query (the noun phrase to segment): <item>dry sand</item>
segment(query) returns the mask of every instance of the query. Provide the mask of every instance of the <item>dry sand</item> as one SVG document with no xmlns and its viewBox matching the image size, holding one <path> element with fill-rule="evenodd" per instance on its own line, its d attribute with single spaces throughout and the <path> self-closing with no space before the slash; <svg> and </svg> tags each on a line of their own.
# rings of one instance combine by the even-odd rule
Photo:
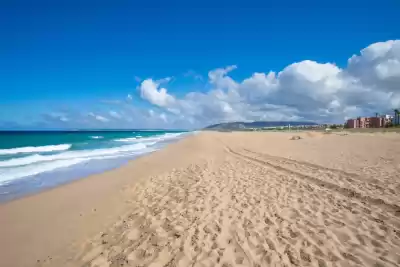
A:
<svg viewBox="0 0 400 267">
<path fill-rule="evenodd" d="M 400 134 L 352 134 L 346 135 L 314 133 L 219 133 L 209 132 L 190 137 L 163 150 L 138 159 L 119 169 L 91 177 L 35 195 L 0 205 L 0 266 L 199 266 L 400 266 Z M 293 135 L 301 136 L 299 140 L 290 140 Z"/>
</svg>

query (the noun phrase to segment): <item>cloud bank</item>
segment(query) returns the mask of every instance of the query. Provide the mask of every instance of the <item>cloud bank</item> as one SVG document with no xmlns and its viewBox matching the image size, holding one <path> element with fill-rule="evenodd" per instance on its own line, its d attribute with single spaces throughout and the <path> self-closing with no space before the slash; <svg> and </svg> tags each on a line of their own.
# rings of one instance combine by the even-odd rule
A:
<svg viewBox="0 0 400 267">
<path fill-rule="evenodd" d="M 340 123 L 350 117 L 390 112 L 395 108 L 400 108 L 400 39 L 372 44 L 349 58 L 345 67 L 341 68 L 332 63 L 321 63 L 309 60 L 293 63 L 278 72 L 272 71 L 265 73 L 256 72 L 242 80 L 235 80 L 229 75 L 239 67 L 234 65 L 209 71 L 206 80 L 193 71 L 184 74 L 184 78 L 192 77 L 198 84 L 200 79 L 207 92 L 199 92 L 187 88 L 185 95 L 178 96 L 171 94 L 173 82 L 180 78 L 146 79 L 136 79 L 139 83 L 137 90 L 118 100 L 105 100 L 100 102 L 105 107 L 96 111 L 81 111 L 53 113 L 43 116 L 43 120 L 59 127 L 104 128 L 197 128 L 220 122 L 270 120 L 302 120 L 331 123 Z M 139 96 L 143 103 L 135 102 L 139 99 L 133 96 Z"/>
<path fill-rule="evenodd" d="M 238 67 L 230 66 L 213 70 L 208 73 L 208 82 L 212 89 L 206 93 L 190 92 L 180 99 L 170 94 L 168 90 L 152 79 L 146 79 L 140 84 L 139 89 L 141 97 L 153 105 L 163 110 L 169 117 L 173 118 L 178 116 L 187 120 L 188 124 L 203 126 L 216 122 L 241 120 L 245 121 L 262 120 L 309 120 L 321 122 L 341 122 L 349 117 L 364 115 L 371 115 L 377 112 L 387 112 L 394 108 L 400 108 L 400 39 L 375 43 L 361 50 L 360 54 L 349 57 L 346 67 L 342 69 L 331 63 L 319 63 L 314 61 L 306 60 L 289 65 L 279 72 L 259 73 L 254 73 L 249 77 L 241 81 L 236 81 L 228 75 Z"/>
</svg>

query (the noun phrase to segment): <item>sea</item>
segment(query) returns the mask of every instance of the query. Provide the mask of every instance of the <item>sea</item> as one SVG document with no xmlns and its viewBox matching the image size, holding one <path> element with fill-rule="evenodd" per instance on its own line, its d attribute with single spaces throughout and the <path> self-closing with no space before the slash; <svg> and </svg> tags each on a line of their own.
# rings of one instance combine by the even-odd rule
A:
<svg viewBox="0 0 400 267">
<path fill-rule="evenodd" d="M 0 202 L 6 201 L 60 185 L 93 174 L 116 168 L 139 156 L 153 152 L 192 133 L 180 131 L 147 130 L 113 131 L 0 131 Z"/>
</svg>

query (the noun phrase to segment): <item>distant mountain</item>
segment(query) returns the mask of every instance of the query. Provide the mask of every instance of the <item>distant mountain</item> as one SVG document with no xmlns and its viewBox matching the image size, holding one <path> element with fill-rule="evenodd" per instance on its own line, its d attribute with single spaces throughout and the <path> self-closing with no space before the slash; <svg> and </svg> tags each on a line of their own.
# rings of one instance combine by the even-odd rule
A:
<svg viewBox="0 0 400 267">
<path fill-rule="evenodd" d="M 236 130 L 250 128 L 277 127 L 287 126 L 289 125 L 294 126 L 307 125 L 307 126 L 318 125 L 318 124 L 313 122 L 297 121 L 257 121 L 253 122 L 235 122 L 221 123 L 208 126 L 204 129 L 213 130 Z"/>
</svg>

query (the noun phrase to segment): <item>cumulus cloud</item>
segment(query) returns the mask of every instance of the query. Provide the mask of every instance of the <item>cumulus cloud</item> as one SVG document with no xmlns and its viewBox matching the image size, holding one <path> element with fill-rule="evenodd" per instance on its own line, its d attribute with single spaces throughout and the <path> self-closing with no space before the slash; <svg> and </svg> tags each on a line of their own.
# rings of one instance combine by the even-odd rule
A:
<svg viewBox="0 0 400 267">
<path fill-rule="evenodd" d="M 237 67 L 236 65 L 232 65 L 225 68 L 221 68 L 213 70 L 208 73 L 209 81 L 215 88 L 220 89 L 225 89 L 232 90 L 236 89 L 238 84 L 231 77 L 227 76 L 228 73 L 236 69 Z"/>
<path fill-rule="evenodd" d="M 147 100 L 151 103 L 158 106 L 162 107 L 166 107 L 171 105 L 175 102 L 175 98 L 172 96 L 168 94 L 167 89 L 163 88 L 159 88 L 161 83 L 160 81 L 155 81 L 151 79 L 145 79 L 141 84 L 139 88 L 141 97 Z"/>
<path fill-rule="evenodd" d="M 332 63 L 321 63 L 309 60 L 294 63 L 289 65 L 279 72 L 259 73 L 253 73 L 250 77 L 238 82 L 228 75 L 238 67 L 234 65 L 213 70 L 208 73 L 208 84 L 211 89 L 207 93 L 191 92 L 181 98 L 177 98 L 169 94 L 166 88 L 160 88 L 160 84 L 150 79 L 143 81 L 140 86 L 141 97 L 153 104 L 169 112 L 169 116 L 180 116 L 194 124 L 203 126 L 214 122 L 242 120 L 246 121 L 259 120 L 311 120 L 321 122 L 341 122 L 349 117 L 363 115 L 372 115 L 376 112 L 386 112 L 400 106 L 400 40 L 375 43 L 361 50 L 360 54 L 350 57 L 347 66 L 341 68 Z"/>
<path fill-rule="evenodd" d="M 182 96 L 175 96 L 166 89 L 172 85 L 171 78 L 139 80 L 138 91 L 141 98 L 153 106 L 150 108 L 142 103 L 136 105 L 137 98 L 129 94 L 126 99 L 101 101 L 111 107 L 107 110 L 96 114 L 88 111 L 51 113 L 44 117 L 45 121 L 64 127 L 68 125 L 72 127 L 136 128 L 196 128 L 215 123 L 233 121 L 278 120 L 303 120 L 321 122 L 342 122 L 347 118 L 366 115 L 372 116 L 377 112 L 381 113 L 390 112 L 395 108 L 400 108 L 400 40 L 373 43 L 349 58 L 345 66 L 338 66 L 332 62 L 318 62 L 307 60 L 293 63 L 280 70 L 272 70 L 266 73 L 256 72 L 241 80 L 232 78 L 232 72 L 238 71 L 235 65 L 215 69 L 208 72 L 208 80 L 202 82 L 207 91 L 200 92 L 187 88 L 187 93 Z"/>
<path fill-rule="evenodd" d="M 400 92 L 399 82 L 400 84 L 400 40 L 394 40 L 396 41 L 391 41 L 375 43 L 361 50 L 361 55 L 353 55 L 348 61 L 348 73 L 353 76 L 359 79 L 359 81 L 363 86 L 375 89 L 376 90 L 390 92 Z"/>
</svg>

